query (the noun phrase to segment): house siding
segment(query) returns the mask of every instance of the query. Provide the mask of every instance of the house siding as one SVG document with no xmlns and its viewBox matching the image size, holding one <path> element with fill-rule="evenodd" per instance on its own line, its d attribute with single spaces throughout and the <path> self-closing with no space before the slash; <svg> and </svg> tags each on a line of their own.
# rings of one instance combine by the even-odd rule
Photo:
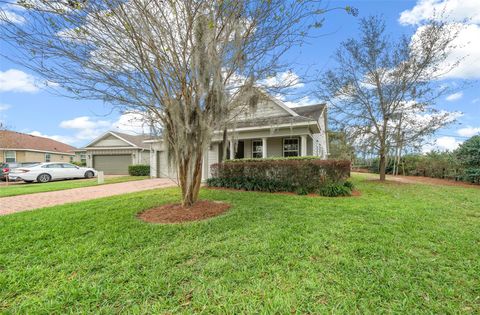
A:
<svg viewBox="0 0 480 315">
<path fill-rule="evenodd" d="M 255 108 L 242 108 L 244 112 L 236 115 L 238 120 L 247 120 L 253 117 L 260 118 L 265 118 L 285 116 L 291 115 L 286 110 L 282 108 L 274 102 L 270 100 L 264 100 L 259 102 Z"/>
<path fill-rule="evenodd" d="M 45 152 L 25 151 L 17 151 L 13 150 L 16 152 L 16 162 L 45 162 Z M 49 153 L 51 158 L 50 159 L 51 162 L 63 162 L 67 163 L 70 162 L 70 157 L 73 157 L 74 155 L 61 154 L 53 153 Z M 9 150 L 0 150 L 0 159 L 3 163 L 5 160 L 4 151 L 11 151 Z"/>
<path fill-rule="evenodd" d="M 90 146 L 97 147 L 122 147 L 131 146 L 131 145 L 112 135 L 110 135 L 96 142 L 92 145 Z"/>
</svg>

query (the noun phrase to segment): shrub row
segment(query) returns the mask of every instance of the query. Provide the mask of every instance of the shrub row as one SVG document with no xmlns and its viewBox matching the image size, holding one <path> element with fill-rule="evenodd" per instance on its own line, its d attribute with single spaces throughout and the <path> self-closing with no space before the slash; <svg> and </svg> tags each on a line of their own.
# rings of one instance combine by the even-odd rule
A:
<svg viewBox="0 0 480 315">
<path fill-rule="evenodd" d="M 420 154 L 410 154 L 402 157 L 399 166 L 399 174 L 403 175 L 422 176 L 455 180 L 459 180 L 474 183 L 480 184 L 480 136 L 474 136 L 462 144 L 454 152 L 437 152 L 433 151 L 424 155 Z M 378 173 L 379 169 L 378 159 L 374 159 L 370 167 L 370 171 Z M 393 159 L 389 159 L 386 168 L 386 172 L 391 174 L 393 170 Z"/>
<path fill-rule="evenodd" d="M 350 161 L 320 160 L 317 158 L 260 159 L 242 160 L 232 160 L 228 162 L 215 164 L 211 166 L 212 177 L 207 182 L 208 186 L 223 187 L 253 191 L 282 192 L 295 192 L 299 194 L 318 193 L 323 186 L 330 185 L 336 185 L 344 187 L 344 183 L 350 174 Z"/>
<path fill-rule="evenodd" d="M 137 165 L 129 165 L 128 167 L 128 171 L 129 175 L 134 176 L 149 176 L 150 174 L 150 166 L 148 165 L 139 164 Z"/>
</svg>

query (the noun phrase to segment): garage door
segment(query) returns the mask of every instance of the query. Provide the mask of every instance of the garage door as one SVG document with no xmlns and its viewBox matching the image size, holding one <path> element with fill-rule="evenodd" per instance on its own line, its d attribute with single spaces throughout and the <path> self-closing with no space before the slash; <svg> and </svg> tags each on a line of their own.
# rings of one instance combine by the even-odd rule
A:
<svg viewBox="0 0 480 315">
<path fill-rule="evenodd" d="M 93 167 L 99 171 L 103 171 L 107 175 L 128 175 L 128 166 L 132 164 L 132 155 L 93 155 Z"/>
</svg>

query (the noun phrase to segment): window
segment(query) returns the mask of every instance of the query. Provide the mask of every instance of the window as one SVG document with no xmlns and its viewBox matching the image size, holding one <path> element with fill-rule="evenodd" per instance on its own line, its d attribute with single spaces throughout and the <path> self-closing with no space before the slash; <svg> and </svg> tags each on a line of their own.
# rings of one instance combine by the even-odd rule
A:
<svg viewBox="0 0 480 315">
<path fill-rule="evenodd" d="M 262 140 L 252 140 L 252 157 L 255 158 L 262 158 L 263 156 L 263 144 Z"/>
<path fill-rule="evenodd" d="M 63 164 L 50 164 L 43 166 L 43 168 L 63 168 L 62 165 Z"/>
<path fill-rule="evenodd" d="M 69 169 L 77 168 L 76 166 L 72 164 L 71 164 L 66 163 L 62 164 L 63 168 L 71 168 Z"/>
<path fill-rule="evenodd" d="M 86 154 L 80 154 L 80 160 L 82 163 L 86 163 Z"/>
<path fill-rule="evenodd" d="M 50 162 L 51 160 L 51 155 L 48 153 L 46 153 L 45 156 L 45 162 Z"/>
<path fill-rule="evenodd" d="M 70 158 L 70 162 L 71 164 L 74 160 L 74 157 L 73 156 L 70 156 L 69 160 Z"/>
<path fill-rule="evenodd" d="M 16 162 L 16 151 L 5 151 L 4 154 L 4 158 L 6 163 Z"/>
<path fill-rule="evenodd" d="M 299 156 L 299 138 L 284 138 L 283 141 L 283 156 L 286 157 Z"/>
</svg>

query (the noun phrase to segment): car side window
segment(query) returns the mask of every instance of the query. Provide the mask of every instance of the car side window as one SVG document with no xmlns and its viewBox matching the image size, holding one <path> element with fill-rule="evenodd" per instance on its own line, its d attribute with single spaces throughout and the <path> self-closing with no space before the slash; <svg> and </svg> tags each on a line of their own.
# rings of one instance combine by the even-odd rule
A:
<svg viewBox="0 0 480 315">
<path fill-rule="evenodd" d="M 50 164 L 48 165 L 44 166 L 47 168 L 62 168 L 62 165 L 60 164 Z"/>
<path fill-rule="evenodd" d="M 76 168 L 76 166 L 71 164 L 65 163 L 61 165 L 63 165 L 63 168 L 73 168 L 71 169 Z"/>
</svg>

